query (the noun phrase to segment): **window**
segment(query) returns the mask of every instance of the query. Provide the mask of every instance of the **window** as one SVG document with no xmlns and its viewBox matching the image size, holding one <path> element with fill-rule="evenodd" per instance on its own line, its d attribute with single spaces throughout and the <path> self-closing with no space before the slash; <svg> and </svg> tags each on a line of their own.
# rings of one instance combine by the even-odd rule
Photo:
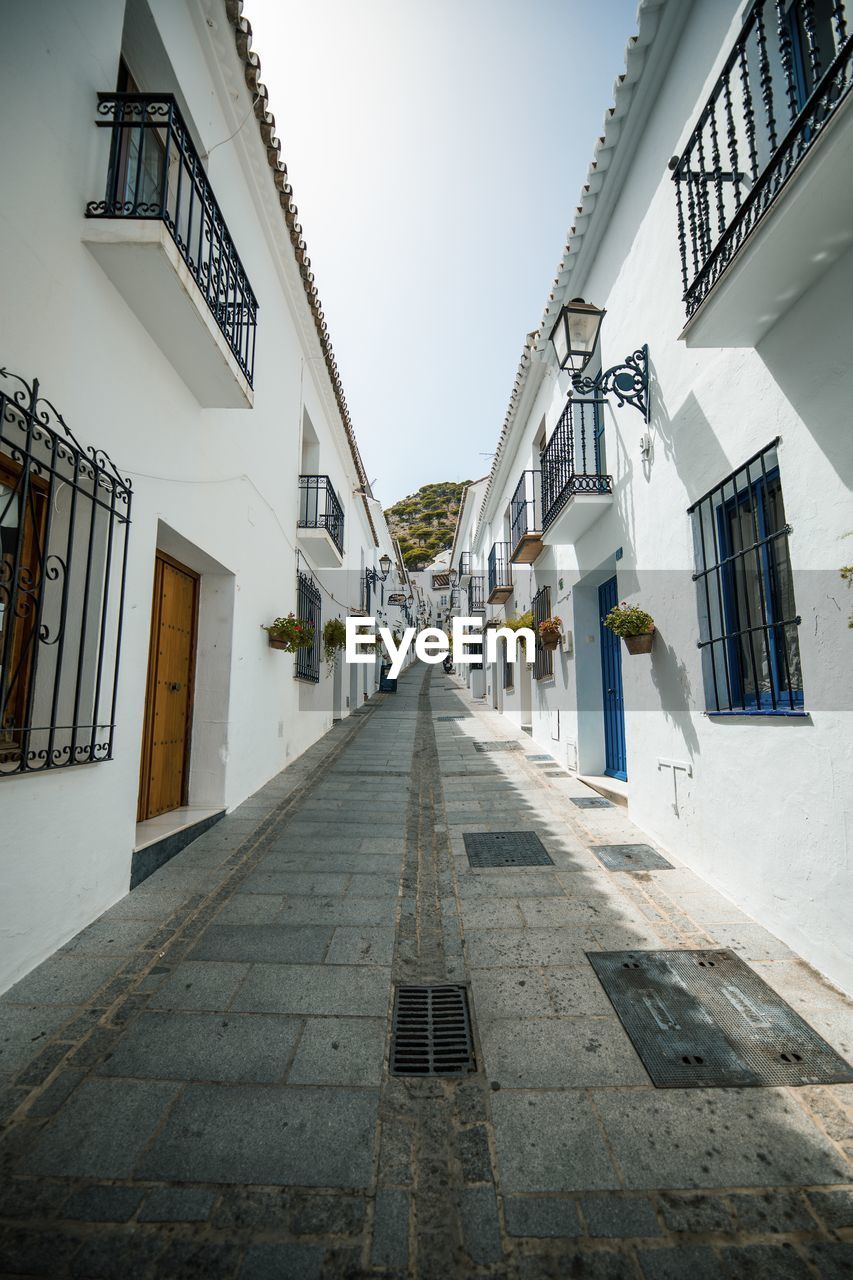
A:
<svg viewBox="0 0 853 1280">
<path fill-rule="evenodd" d="M 297 649 L 294 674 L 296 679 L 318 683 L 320 678 L 321 624 L 321 595 L 319 589 L 309 575 L 299 572 L 298 577 L 297 604 L 297 616 L 299 621 L 314 626 L 314 639 L 311 647 Z"/>
<path fill-rule="evenodd" d="M 540 637 L 538 628 L 541 622 L 550 617 L 550 587 L 544 587 L 534 595 L 532 602 L 533 626 L 535 637 L 534 677 L 536 680 L 553 677 L 553 652 L 545 647 Z"/>
<path fill-rule="evenodd" d="M 800 619 L 796 612 L 788 539 L 790 528 L 786 523 L 777 453 L 778 439 L 734 472 L 690 508 L 693 522 L 700 624 L 700 637 L 708 712 L 715 713 L 791 714 L 803 709 L 803 683 L 797 631 Z"/>
<path fill-rule="evenodd" d="M 112 751 L 131 490 L 101 450 L 81 447 L 54 406 L 40 397 L 37 381 L 31 386 L 4 370 L 0 375 L 0 774 L 32 772 L 111 759 Z"/>
</svg>

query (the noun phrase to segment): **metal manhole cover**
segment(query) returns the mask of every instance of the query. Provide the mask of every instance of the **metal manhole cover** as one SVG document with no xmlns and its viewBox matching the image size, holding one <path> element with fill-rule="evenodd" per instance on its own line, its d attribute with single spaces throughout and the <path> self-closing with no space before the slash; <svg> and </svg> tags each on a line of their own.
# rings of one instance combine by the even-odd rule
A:
<svg viewBox="0 0 853 1280">
<path fill-rule="evenodd" d="M 728 950 L 681 950 L 588 953 L 588 958 L 656 1087 L 723 1087 L 778 1086 L 853 1082 L 853 1069 L 793 1009 L 735 954 Z"/>
<path fill-rule="evenodd" d="M 588 846 L 590 850 L 608 870 L 618 871 L 674 869 L 672 864 L 650 846 L 643 844 L 616 844 L 612 845 L 596 845 Z"/>
<path fill-rule="evenodd" d="M 602 797 L 570 797 L 571 802 L 576 806 L 583 809 L 598 808 L 607 808 L 614 807 L 611 802 Z"/>
<path fill-rule="evenodd" d="M 394 1002 L 390 1069 L 393 1075 L 440 1076 L 465 1074 L 476 1071 L 476 1065 L 466 987 L 453 985 L 419 986 L 412 985 L 396 987 Z"/>
<path fill-rule="evenodd" d="M 517 751 L 522 749 L 521 744 L 513 740 L 505 741 L 474 741 L 474 746 L 476 750 L 481 752 L 504 751 Z"/>
<path fill-rule="evenodd" d="M 553 861 L 536 833 L 532 831 L 462 833 L 470 866 L 476 868 L 492 868 L 528 866 L 553 865 Z"/>
</svg>

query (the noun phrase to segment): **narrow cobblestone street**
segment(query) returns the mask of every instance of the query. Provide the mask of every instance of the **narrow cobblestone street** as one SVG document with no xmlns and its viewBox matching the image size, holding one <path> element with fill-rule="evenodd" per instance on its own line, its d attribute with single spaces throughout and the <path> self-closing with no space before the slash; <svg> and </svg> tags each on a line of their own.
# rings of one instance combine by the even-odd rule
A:
<svg viewBox="0 0 853 1280">
<path fill-rule="evenodd" d="M 401 678 L 396 696 L 381 694 L 12 989 L 0 1002 L 0 1069 L 3 1085 L 2 1275 L 279 1278 L 397 1276 L 587 1277 L 592 1280 L 840 1277 L 853 1272 L 853 1086 L 732 1089 L 654 1089 L 585 953 L 636 948 L 731 947 L 848 1059 L 853 1049 L 851 1006 L 773 937 L 680 865 L 668 871 L 610 872 L 590 853 L 590 845 L 644 840 L 619 807 L 583 809 L 569 801 L 593 793 L 533 750 L 479 751 L 474 742 L 506 740 L 508 723 L 434 668 L 414 667 Z M 394 985 L 445 981 L 469 984 L 478 1071 L 462 1079 L 393 1077 L 387 1069 Z M 465 855 L 464 832 L 537 831 L 554 865 L 472 870 Z"/>
</svg>

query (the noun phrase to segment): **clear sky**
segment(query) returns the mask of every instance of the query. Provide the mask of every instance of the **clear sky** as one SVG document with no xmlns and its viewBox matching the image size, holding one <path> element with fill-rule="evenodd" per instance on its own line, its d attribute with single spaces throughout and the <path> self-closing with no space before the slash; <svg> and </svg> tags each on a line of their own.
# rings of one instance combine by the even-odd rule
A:
<svg viewBox="0 0 853 1280">
<path fill-rule="evenodd" d="M 635 22 L 635 0 L 297 0 L 245 0 L 244 13 L 250 22 L 318 287 L 368 476 L 386 507 L 426 482 L 474 478 L 488 471 L 527 332 L 538 325 L 593 152 Z"/>
</svg>

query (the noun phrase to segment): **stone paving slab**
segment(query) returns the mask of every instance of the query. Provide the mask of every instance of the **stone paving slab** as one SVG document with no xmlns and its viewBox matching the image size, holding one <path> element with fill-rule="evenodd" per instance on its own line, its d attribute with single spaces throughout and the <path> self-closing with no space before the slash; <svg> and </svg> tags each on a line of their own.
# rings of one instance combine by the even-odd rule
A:
<svg viewBox="0 0 853 1280">
<path fill-rule="evenodd" d="M 315 1276 L 323 1280 L 565 1279 L 847 1277 L 853 1233 L 853 1087 L 655 1091 L 587 960 L 586 950 L 731 945 L 839 1048 L 852 1040 L 851 1003 L 662 848 L 675 869 L 640 874 L 604 871 L 587 845 L 644 841 L 621 807 L 585 812 L 567 801 L 590 794 L 572 775 L 538 770 L 518 752 L 477 754 L 472 739 L 527 739 L 450 681 L 417 668 L 322 740 L 0 1000 L 0 1160 L 0 1274 L 162 1278 Z M 468 984 L 479 1070 L 461 1080 L 400 1078 L 387 1074 L 393 984 L 452 980 Z M 471 870 L 464 855 L 463 832 L 511 829 L 537 830 L 556 865 L 545 869 Z M 465 724 L 435 724 L 435 716 L 464 711 Z"/>
</svg>

